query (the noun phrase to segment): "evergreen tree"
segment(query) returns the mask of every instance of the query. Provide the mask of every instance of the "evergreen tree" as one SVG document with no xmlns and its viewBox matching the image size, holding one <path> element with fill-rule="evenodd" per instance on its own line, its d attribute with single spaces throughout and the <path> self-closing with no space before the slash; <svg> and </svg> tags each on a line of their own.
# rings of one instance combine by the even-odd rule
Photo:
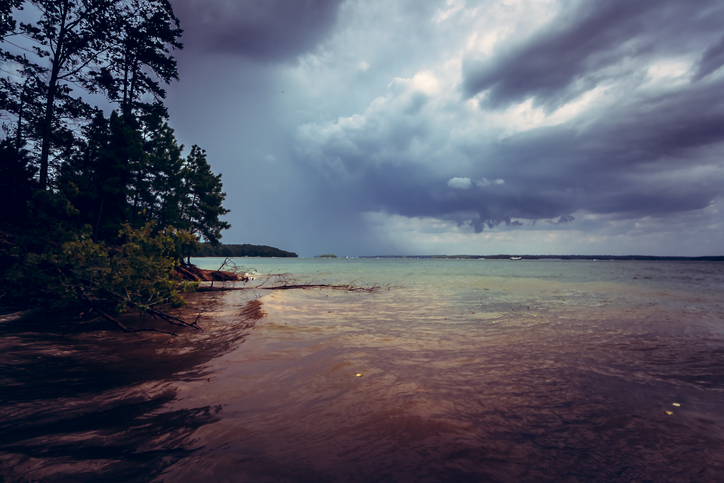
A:
<svg viewBox="0 0 724 483">
<path fill-rule="evenodd" d="M 54 130 L 60 127 L 61 119 L 65 116 L 75 117 L 82 113 L 89 113 L 88 107 L 81 99 L 72 96 L 72 84 L 90 86 L 93 80 L 89 76 L 89 66 L 102 62 L 113 38 L 109 13 L 118 0 L 31 0 L 32 5 L 40 12 L 40 20 L 34 24 L 21 23 L 20 27 L 25 36 L 35 41 L 34 50 L 38 58 L 48 64 L 41 70 L 48 75 L 44 100 L 44 110 L 41 125 L 41 149 L 39 163 L 39 184 L 41 189 L 45 189 L 48 183 L 50 154 L 54 139 Z M 68 141 L 67 137 L 63 137 L 63 141 Z"/>
<path fill-rule="evenodd" d="M 216 245 L 221 237 L 221 231 L 230 228 L 230 224 L 219 218 L 230 211 L 222 207 L 222 203 L 226 195 L 222 190 L 221 175 L 214 175 L 207 161 L 205 151 L 194 144 L 186 160 L 186 165 L 184 171 L 184 183 L 188 194 L 184 208 L 184 216 L 188 223 L 191 233 L 197 234 L 205 241 Z"/>
<path fill-rule="evenodd" d="M 93 120 L 84 130 L 85 138 L 80 148 L 61 169 L 59 183 L 65 194 L 77 210 L 76 223 L 79 228 L 86 224 L 93 226 L 93 237 L 97 240 L 107 240 L 115 238 L 121 225 L 132 218 L 131 206 L 129 202 L 133 193 L 137 190 L 134 184 L 134 175 L 139 166 L 144 164 L 145 155 L 140 134 L 131 126 L 127 125 L 115 111 L 107 121 L 99 111 Z"/>
<path fill-rule="evenodd" d="M 43 115 L 43 107 L 42 100 L 45 95 L 45 85 L 42 81 L 36 66 L 29 62 L 23 57 L 18 61 L 12 60 L 23 82 L 15 78 L 8 77 L 0 79 L 0 110 L 3 114 L 3 121 L 2 128 L 7 139 L 12 139 L 18 156 L 19 151 L 33 146 L 33 141 L 39 140 L 41 130 L 40 126 Z"/>
<path fill-rule="evenodd" d="M 144 192 L 146 199 L 145 207 L 146 213 L 145 220 L 153 220 L 160 227 L 173 226 L 180 229 L 188 228 L 181 218 L 182 203 L 185 195 L 182 170 L 184 161 L 182 157 L 183 146 L 179 145 L 174 135 L 174 131 L 168 125 L 158 114 L 148 116 L 144 119 L 147 132 L 144 148 L 147 154 L 147 163 L 145 177 L 149 184 Z"/>
<path fill-rule="evenodd" d="M 212 173 L 204 151 L 195 145 L 186 158 L 167 121 L 163 84 L 177 78 L 176 63 L 169 51 L 182 47 L 178 40 L 182 32 L 168 0 L 25 0 L 36 9 L 40 20 L 32 24 L 16 23 L 12 14 L 25 3 L 21 0 L 5 0 L 0 3 L 0 40 L 19 33 L 34 43 L 31 56 L 0 50 L 6 76 L 0 79 L 0 118 L 5 135 L 0 142 L 0 202 L 4 208 L 0 223 L 0 299 L 11 303 L 75 301 L 102 313 L 126 306 L 148 311 L 147 303 L 178 302 L 178 284 L 170 280 L 179 258 L 179 247 L 196 247 L 199 238 L 216 245 L 229 224 L 219 219 L 224 215 L 221 175 Z M 93 93 L 102 92 L 120 107 L 107 118 L 100 109 L 91 107 L 78 96 L 77 88 Z"/>
<path fill-rule="evenodd" d="M 0 141 L 0 180 L 0 205 L 2 209 L 0 213 L 0 230 L 23 225 L 28 216 L 28 205 L 35 187 L 34 170 L 30 164 L 27 151 L 23 149 L 18 149 L 11 139 L 6 138 Z"/>
<path fill-rule="evenodd" d="M 134 115 L 143 115 L 163 108 L 162 102 L 166 94 L 161 85 L 178 79 L 176 61 L 170 54 L 170 50 L 183 48 L 179 38 L 182 32 L 168 0 L 125 0 L 117 8 L 116 41 L 111 47 L 108 63 L 92 73 L 99 87 L 104 90 L 111 101 L 119 103 L 121 114 L 127 119 Z M 141 102 L 145 95 L 151 95 L 153 102 Z"/>
<path fill-rule="evenodd" d="M 14 10 L 22 8 L 23 0 L 3 0 L 0 4 L 0 40 L 3 40 L 7 35 L 15 30 L 16 26 L 16 22 L 12 14 Z"/>
</svg>

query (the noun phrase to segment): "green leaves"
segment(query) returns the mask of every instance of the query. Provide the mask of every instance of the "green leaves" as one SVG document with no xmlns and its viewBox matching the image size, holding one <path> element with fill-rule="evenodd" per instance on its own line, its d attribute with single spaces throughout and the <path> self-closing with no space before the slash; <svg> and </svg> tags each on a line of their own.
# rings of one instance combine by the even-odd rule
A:
<svg viewBox="0 0 724 483">
<path fill-rule="evenodd" d="M 172 275 L 178 263 L 176 256 L 176 244 L 187 235 L 172 228 L 153 234 L 154 224 L 150 223 L 139 229 L 135 229 L 126 224 L 119 230 L 117 244 L 109 245 L 92 241 L 90 226 L 55 248 L 39 253 L 31 252 L 24 254 L 22 261 L 10 270 L 8 274 L 15 286 L 14 295 L 24 297 L 30 297 L 37 303 L 70 307 L 90 305 L 99 312 L 118 313 L 130 308 L 142 313 L 158 305 L 168 304 L 179 307 L 185 303 L 180 293 L 194 290 L 198 284 L 176 280 Z"/>
</svg>

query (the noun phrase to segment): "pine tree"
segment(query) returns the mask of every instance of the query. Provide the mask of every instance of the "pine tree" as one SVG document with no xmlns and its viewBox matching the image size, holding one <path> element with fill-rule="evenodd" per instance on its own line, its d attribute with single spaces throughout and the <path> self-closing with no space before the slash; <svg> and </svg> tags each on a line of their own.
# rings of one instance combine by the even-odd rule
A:
<svg viewBox="0 0 724 483">
<path fill-rule="evenodd" d="M 3 0 L 0 4 L 0 40 L 2 40 L 9 34 L 15 30 L 16 26 L 16 22 L 12 14 L 14 10 L 22 8 L 23 0 Z"/>
<path fill-rule="evenodd" d="M 92 83 L 89 73 L 89 66 L 102 62 L 112 40 L 109 12 L 119 0 L 31 0 L 32 5 L 40 12 L 40 20 L 35 24 L 21 23 L 20 27 L 25 36 L 35 41 L 34 52 L 41 61 L 46 60 L 46 65 L 43 69 L 48 76 L 44 101 L 44 110 L 41 125 L 41 149 L 39 163 L 39 184 L 41 189 L 46 189 L 49 177 L 49 160 L 54 138 L 54 133 L 64 115 L 75 117 L 83 113 L 88 114 L 90 109 L 80 98 L 71 96 L 73 84 L 89 87 Z"/>
<path fill-rule="evenodd" d="M 221 175 L 214 175 L 206 159 L 206 152 L 194 144 L 186 160 L 184 172 L 184 182 L 188 195 L 184 205 L 184 216 L 190 227 L 191 233 L 199 235 L 204 241 L 214 244 L 218 244 L 221 237 L 221 231 L 230 228 L 230 224 L 219 218 L 230 211 L 222 207 L 222 203 L 226 195 L 222 190 Z"/>
<path fill-rule="evenodd" d="M 112 45 L 108 63 L 92 72 L 98 86 L 105 91 L 109 100 L 119 103 L 121 115 L 128 120 L 132 115 L 140 116 L 159 110 L 167 117 L 162 102 L 166 94 L 162 85 L 178 79 L 176 60 L 170 55 L 170 51 L 183 48 L 179 38 L 182 32 L 168 0 L 127 0 L 118 4 L 115 31 L 116 42 Z M 143 102 L 142 99 L 149 94 L 154 102 Z"/>
<path fill-rule="evenodd" d="M 168 125 L 158 114 L 144 118 L 147 134 L 147 138 L 144 144 L 144 148 L 147 154 L 147 162 L 145 178 L 149 181 L 145 192 L 149 198 L 146 203 L 146 220 L 153 220 L 158 227 L 164 227 L 173 226 L 180 229 L 188 228 L 184 223 L 181 216 L 182 201 L 185 194 L 182 170 L 184 161 L 182 155 L 183 146 L 179 145 L 174 135 L 174 131 Z"/>
</svg>

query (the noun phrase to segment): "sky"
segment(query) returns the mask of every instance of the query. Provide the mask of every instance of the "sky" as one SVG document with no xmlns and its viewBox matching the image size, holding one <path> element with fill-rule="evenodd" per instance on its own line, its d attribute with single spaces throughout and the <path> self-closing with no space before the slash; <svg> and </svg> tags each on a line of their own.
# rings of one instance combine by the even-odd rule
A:
<svg viewBox="0 0 724 483">
<path fill-rule="evenodd" d="M 724 8 L 721 0 L 506 0 L 171 0 L 184 32 L 184 49 L 176 52 L 181 80 L 169 86 L 167 103 L 176 135 L 183 144 L 203 146 L 214 171 L 221 173 L 232 228 L 224 233 L 222 242 L 272 245 L 308 257 L 331 252 L 339 256 L 455 254 L 724 255 Z"/>
</svg>

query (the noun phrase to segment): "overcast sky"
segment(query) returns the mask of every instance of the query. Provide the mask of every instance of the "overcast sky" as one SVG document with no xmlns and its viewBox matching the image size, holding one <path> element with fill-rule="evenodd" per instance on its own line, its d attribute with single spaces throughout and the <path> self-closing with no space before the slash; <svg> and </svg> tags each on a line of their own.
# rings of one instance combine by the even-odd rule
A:
<svg viewBox="0 0 724 483">
<path fill-rule="evenodd" d="M 231 228 L 224 235 L 223 242 L 273 245 L 308 257 L 330 252 L 342 256 L 393 254 L 601 254 L 724 255 L 724 2 L 717 0 L 504 0 L 171 0 L 184 29 L 184 50 L 177 53 L 181 80 L 168 88 L 171 121 L 181 142 L 205 147 L 214 171 L 222 173 Z"/>
</svg>

